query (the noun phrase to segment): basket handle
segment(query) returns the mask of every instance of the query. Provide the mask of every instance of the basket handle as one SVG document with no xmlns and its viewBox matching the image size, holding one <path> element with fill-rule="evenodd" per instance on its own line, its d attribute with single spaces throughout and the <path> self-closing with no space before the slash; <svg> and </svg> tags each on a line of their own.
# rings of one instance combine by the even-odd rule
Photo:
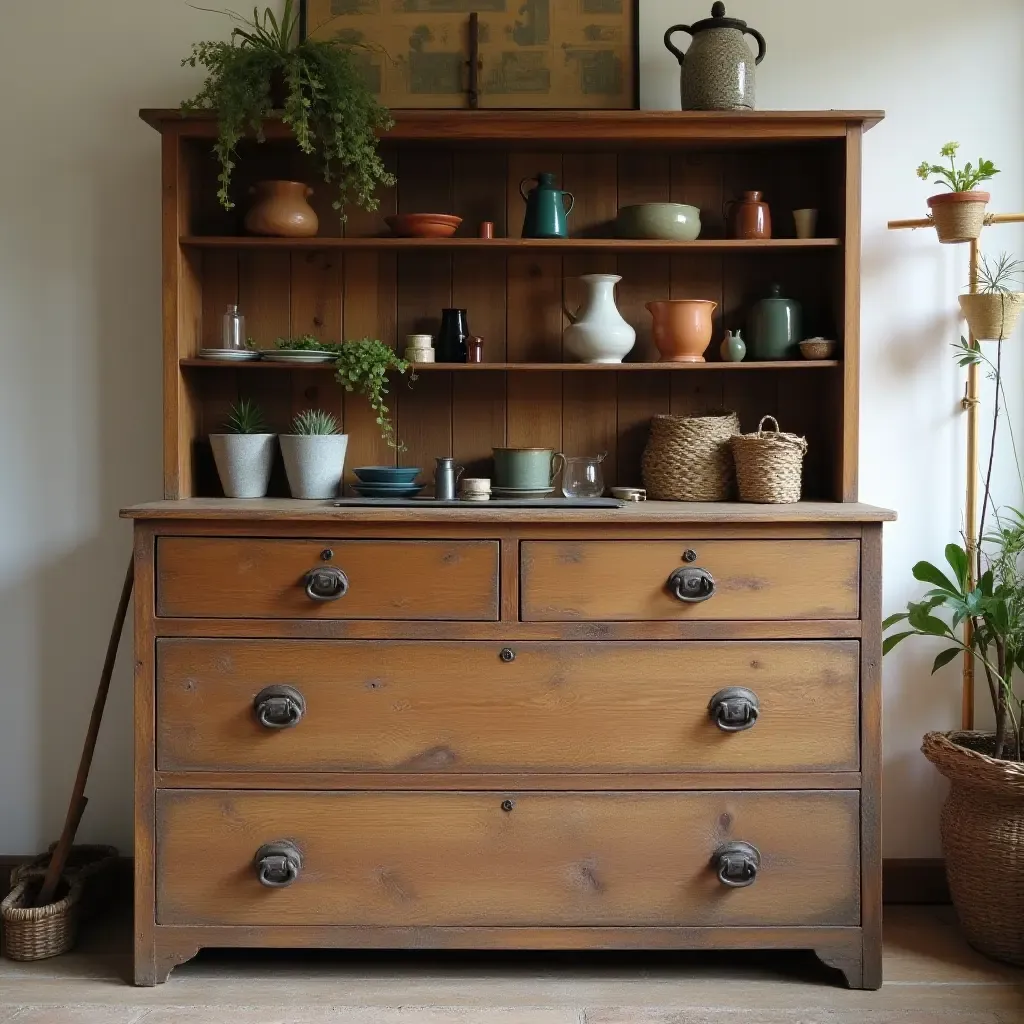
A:
<svg viewBox="0 0 1024 1024">
<path fill-rule="evenodd" d="M 773 425 L 774 423 L 774 433 L 777 434 L 781 433 L 778 422 L 774 416 L 766 415 L 759 422 L 757 434 L 760 438 L 764 432 L 763 429 L 765 422 L 770 420 Z"/>
</svg>

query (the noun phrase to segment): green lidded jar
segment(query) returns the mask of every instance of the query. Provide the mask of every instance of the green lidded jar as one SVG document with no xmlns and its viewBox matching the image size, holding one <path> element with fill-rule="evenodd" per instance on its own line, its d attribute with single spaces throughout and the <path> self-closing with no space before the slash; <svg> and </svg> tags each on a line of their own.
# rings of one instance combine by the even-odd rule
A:
<svg viewBox="0 0 1024 1024">
<path fill-rule="evenodd" d="M 772 284 L 769 296 L 758 301 L 752 308 L 748 316 L 747 339 L 752 359 L 757 361 L 784 360 L 799 358 L 799 343 L 802 338 L 802 308 L 800 302 L 782 296 L 782 290 L 780 284 Z"/>
</svg>

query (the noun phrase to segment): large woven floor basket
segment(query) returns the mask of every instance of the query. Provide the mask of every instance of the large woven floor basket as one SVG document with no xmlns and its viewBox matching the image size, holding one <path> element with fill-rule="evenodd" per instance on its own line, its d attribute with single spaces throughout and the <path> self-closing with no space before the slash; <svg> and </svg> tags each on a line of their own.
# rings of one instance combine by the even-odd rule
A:
<svg viewBox="0 0 1024 1024">
<path fill-rule="evenodd" d="M 755 433 L 735 436 L 732 440 L 732 451 L 735 459 L 740 498 L 743 502 L 760 503 L 791 503 L 800 501 L 802 485 L 802 464 L 808 445 L 806 439 L 797 435 L 781 432 L 774 416 L 764 416 Z M 770 421 L 774 429 L 765 431 L 765 425 Z"/>
<path fill-rule="evenodd" d="M 79 920 L 81 886 L 77 881 L 68 886 L 65 882 L 57 893 L 58 899 L 42 907 L 33 907 L 29 905 L 42 880 L 34 877 L 18 883 L 0 904 L 3 932 L 3 953 L 10 959 L 18 961 L 31 961 L 56 956 L 69 950 L 74 946 Z"/>
<path fill-rule="evenodd" d="M 952 899 L 967 939 L 976 948 L 990 957 L 1024 966 L 1024 764 L 989 757 L 994 745 L 992 735 L 977 732 L 927 733 L 921 746 L 924 754 L 952 784 L 941 814 L 940 826 L 947 876 Z"/>
<path fill-rule="evenodd" d="M 735 497 L 735 470 L 729 447 L 730 438 L 739 433 L 739 419 L 733 411 L 716 414 L 687 417 L 668 415 L 658 415 L 652 418 L 649 438 L 642 460 L 643 481 L 651 500 L 699 501 L 726 501 Z"/>
</svg>

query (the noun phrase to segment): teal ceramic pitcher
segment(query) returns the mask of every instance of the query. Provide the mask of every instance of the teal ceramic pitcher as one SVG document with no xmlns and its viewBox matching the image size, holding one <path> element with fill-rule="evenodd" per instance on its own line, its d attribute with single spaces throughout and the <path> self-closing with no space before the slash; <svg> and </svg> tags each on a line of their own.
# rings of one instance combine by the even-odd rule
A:
<svg viewBox="0 0 1024 1024">
<path fill-rule="evenodd" d="M 795 300 L 783 297 L 780 284 L 772 284 L 769 297 L 759 300 L 751 309 L 748 320 L 748 344 L 754 360 L 782 360 L 799 358 L 798 344 L 802 338 L 802 306 Z"/>
<path fill-rule="evenodd" d="M 548 172 L 539 172 L 535 178 L 525 178 L 520 182 L 519 191 L 526 203 L 526 210 L 522 233 L 522 238 L 568 238 L 567 215 L 573 210 L 574 198 L 571 193 L 558 189 L 555 183 L 555 174 Z M 536 181 L 536 186 L 527 193 L 523 187 L 530 181 Z M 567 208 L 563 203 L 567 196 L 569 201 Z"/>
</svg>

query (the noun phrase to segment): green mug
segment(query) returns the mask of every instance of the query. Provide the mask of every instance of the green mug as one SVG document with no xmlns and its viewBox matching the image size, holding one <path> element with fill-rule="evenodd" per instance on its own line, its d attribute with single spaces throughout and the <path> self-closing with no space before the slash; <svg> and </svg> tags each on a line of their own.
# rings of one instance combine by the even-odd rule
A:
<svg viewBox="0 0 1024 1024">
<path fill-rule="evenodd" d="M 564 464 L 564 455 L 547 448 L 494 448 L 494 484 L 497 488 L 523 490 L 540 490 L 552 487 L 559 470 Z"/>
</svg>

